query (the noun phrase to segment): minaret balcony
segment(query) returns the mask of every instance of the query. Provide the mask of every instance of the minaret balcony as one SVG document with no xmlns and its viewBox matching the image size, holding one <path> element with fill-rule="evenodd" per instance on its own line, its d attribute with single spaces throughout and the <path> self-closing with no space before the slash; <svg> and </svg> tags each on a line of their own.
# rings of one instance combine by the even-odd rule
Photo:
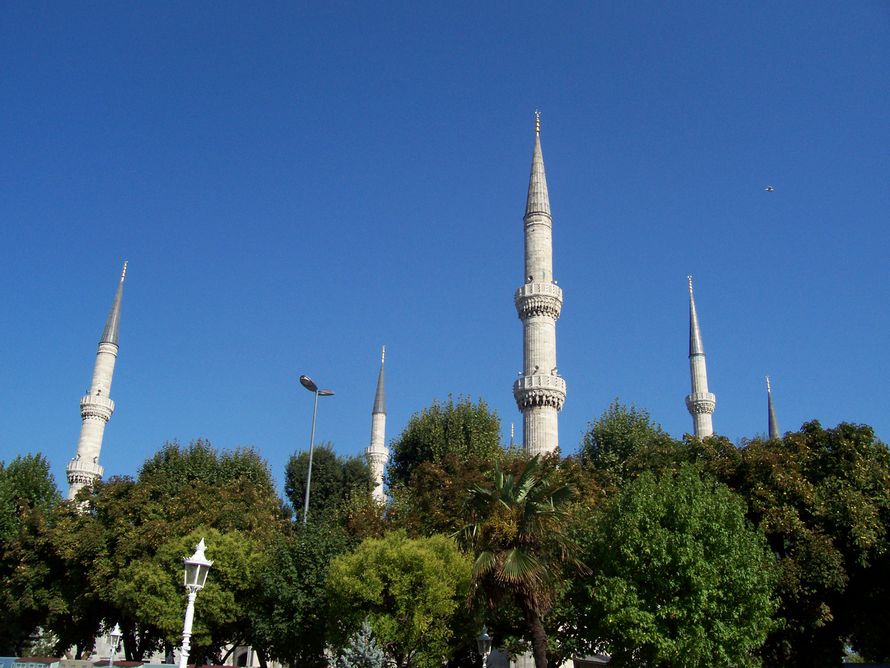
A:
<svg viewBox="0 0 890 668">
<path fill-rule="evenodd" d="M 708 392 L 706 393 L 692 393 L 686 397 L 686 403 L 688 411 L 692 414 L 713 414 L 716 404 L 716 396 L 712 393 Z"/>
<path fill-rule="evenodd" d="M 107 421 L 110 419 L 115 407 L 114 401 L 105 396 L 94 394 L 87 394 L 81 398 L 80 402 L 81 418 L 98 418 Z"/>
<path fill-rule="evenodd" d="M 563 407 L 566 396 L 566 383 L 563 378 L 555 374 L 536 374 L 522 376 L 515 381 L 513 387 L 514 397 L 520 410 L 536 406 L 552 406 L 559 410 Z"/>
<path fill-rule="evenodd" d="M 67 478 L 69 482 L 79 482 L 85 484 L 90 484 L 94 481 L 101 478 L 104 472 L 104 468 L 96 462 L 84 460 L 77 458 L 71 459 L 66 467 Z"/>
<path fill-rule="evenodd" d="M 559 286 L 551 282 L 530 282 L 517 289 L 514 300 L 519 318 L 523 320 L 533 316 L 546 316 L 558 320 L 563 302 L 563 292 Z"/>
</svg>

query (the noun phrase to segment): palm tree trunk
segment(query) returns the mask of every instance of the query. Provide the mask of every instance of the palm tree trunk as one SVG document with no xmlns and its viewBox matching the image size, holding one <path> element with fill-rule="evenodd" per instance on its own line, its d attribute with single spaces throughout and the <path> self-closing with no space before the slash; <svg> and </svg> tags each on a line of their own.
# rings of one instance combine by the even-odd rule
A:
<svg viewBox="0 0 890 668">
<path fill-rule="evenodd" d="M 548 664 L 547 657 L 547 637 L 542 618 L 527 602 L 523 602 L 522 605 L 525 615 L 528 628 L 531 634 L 532 644 L 532 651 L 536 668 L 547 668 Z"/>
</svg>

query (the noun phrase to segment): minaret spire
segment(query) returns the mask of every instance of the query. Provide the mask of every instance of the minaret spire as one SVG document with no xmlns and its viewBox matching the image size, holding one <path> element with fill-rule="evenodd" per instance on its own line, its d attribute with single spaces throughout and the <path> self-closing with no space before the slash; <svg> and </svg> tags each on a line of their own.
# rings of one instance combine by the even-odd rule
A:
<svg viewBox="0 0 890 668">
<path fill-rule="evenodd" d="M 127 267 L 127 261 L 125 261 L 123 266 L 119 283 L 115 295 L 100 342 L 118 344 L 120 321 L 120 315 L 123 290 Z"/>
<path fill-rule="evenodd" d="M 770 440 L 781 438 L 772 397 L 770 380 L 769 376 L 766 376 L 766 382 L 768 398 L 768 436 Z"/>
<path fill-rule="evenodd" d="M 690 311 L 689 355 L 691 378 L 691 394 L 686 397 L 686 406 L 693 418 L 693 425 L 694 435 L 700 438 L 704 438 L 713 434 L 712 416 L 716 403 L 716 396 L 708 390 L 708 383 L 705 356 L 697 313 L 695 305 L 692 282 L 692 277 L 688 276 L 688 282 Z"/>
<path fill-rule="evenodd" d="M 558 412 L 563 406 L 566 395 L 566 383 L 558 374 L 556 360 L 556 321 L 560 315 L 563 302 L 562 290 L 553 279 L 552 262 L 552 219 L 540 138 L 540 112 L 535 113 L 535 138 L 524 221 L 525 237 L 525 262 L 524 285 L 515 292 L 514 300 L 518 314 L 523 324 L 523 371 L 514 383 L 513 392 L 519 409 L 523 414 L 523 441 L 525 452 L 530 456 L 554 451 L 558 446 Z"/>
<path fill-rule="evenodd" d="M 383 489 L 383 483 L 384 471 L 389 452 L 385 445 L 385 428 L 386 416 L 384 379 L 385 345 L 381 352 L 381 363 L 376 388 L 374 404 L 372 411 L 371 439 L 366 454 L 374 487 L 372 494 L 374 499 L 381 503 L 386 503 L 386 496 Z"/>
<path fill-rule="evenodd" d="M 115 296 L 99 344 L 90 388 L 80 401 L 82 424 L 76 455 L 65 468 L 69 485 L 68 499 L 73 499 L 79 490 L 85 486 L 92 486 L 103 474 L 103 467 L 98 463 L 105 427 L 114 410 L 114 402 L 109 398 L 115 364 L 119 348 L 119 336 L 121 305 L 127 266 L 125 261 Z"/>
</svg>

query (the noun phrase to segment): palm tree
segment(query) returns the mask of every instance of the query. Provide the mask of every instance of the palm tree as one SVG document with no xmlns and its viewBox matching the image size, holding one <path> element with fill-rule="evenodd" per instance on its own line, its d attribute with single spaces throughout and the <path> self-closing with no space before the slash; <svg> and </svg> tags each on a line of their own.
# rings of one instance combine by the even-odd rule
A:
<svg viewBox="0 0 890 668">
<path fill-rule="evenodd" d="M 511 596 L 522 610 L 531 639 L 536 668 L 547 668 L 547 637 L 542 621 L 553 605 L 555 586 L 568 570 L 587 571 L 586 567 L 574 557 L 577 551 L 565 532 L 566 504 L 574 497 L 575 489 L 556 480 L 555 469 L 542 469 L 539 455 L 526 462 L 516 475 L 503 473 L 496 463 L 490 485 L 477 485 L 470 489 L 464 507 L 466 524 L 460 535 L 463 546 L 475 554 L 471 595 L 475 600 L 493 610 L 504 596 Z"/>
</svg>

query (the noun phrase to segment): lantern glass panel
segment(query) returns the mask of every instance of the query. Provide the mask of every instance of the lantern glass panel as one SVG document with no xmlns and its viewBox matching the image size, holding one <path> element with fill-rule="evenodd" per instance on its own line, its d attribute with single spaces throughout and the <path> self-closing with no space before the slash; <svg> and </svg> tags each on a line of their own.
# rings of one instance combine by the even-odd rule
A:
<svg viewBox="0 0 890 668">
<path fill-rule="evenodd" d="M 197 587 L 203 589 L 206 581 L 209 570 L 209 566 L 206 564 L 200 564 L 197 566 L 197 570 L 195 583 Z"/>
<path fill-rule="evenodd" d="M 199 574 L 199 564 L 197 563 L 186 561 L 185 564 L 185 586 L 187 587 L 199 585 L 197 581 Z"/>
</svg>

